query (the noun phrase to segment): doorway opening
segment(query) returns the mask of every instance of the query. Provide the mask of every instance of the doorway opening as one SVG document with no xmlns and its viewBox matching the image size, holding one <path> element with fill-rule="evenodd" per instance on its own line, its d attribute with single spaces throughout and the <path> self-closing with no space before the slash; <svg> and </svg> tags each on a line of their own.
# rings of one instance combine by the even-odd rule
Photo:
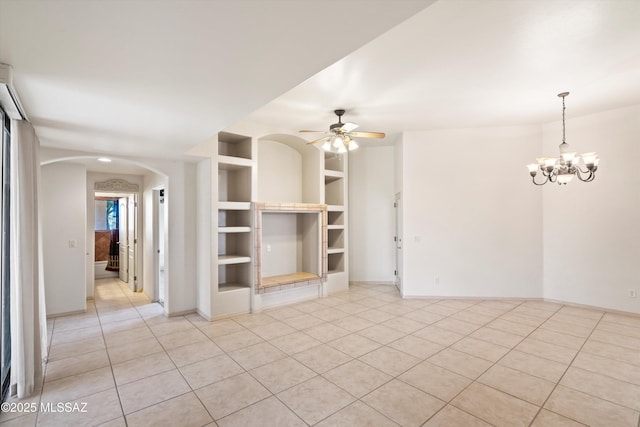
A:
<svg viewBox="0 0 640 427">
<path fill-rule="evenodd" d="M 155 291 L 156 301 L 164 307 L 166 283 L 166 274 L 165 270 L 166 264 L 166 241 L 167 243 L 166 202 L 165 190 L 162 186 L 153 190 L 153 207 L 154 217 L 153 238 L 155 245 Z"/>
<path fill-rule="evenodd" d="M 137 266 L 138 262 L 138 192 L 123 192 L 96 190 L 94 194 L 95 217 L 94 224 L 94 279 L 116 277 L 123 282 L 127 283 L 130 289 L 134 292 L 142 291 L 139 286 Z"/>
<path fill-rule="evenodd" d="M 396 267 L 394 272 L 395 278 L 395 285 L 398 289 L 401 295 L 403 295 L 402 276 L 403 261 L 402 252 L 402 212 L 401 193 L 396 193 L 394 202 L 395 220 L 395 231 L 394 235 L 395 249 L 395 263 Z"/>
</svg>

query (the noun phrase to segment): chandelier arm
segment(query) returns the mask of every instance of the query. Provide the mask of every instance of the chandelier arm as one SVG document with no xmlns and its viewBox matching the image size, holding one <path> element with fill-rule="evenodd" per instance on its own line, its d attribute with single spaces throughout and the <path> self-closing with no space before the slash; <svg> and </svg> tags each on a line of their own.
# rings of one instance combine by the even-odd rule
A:
<svg viewBox="0 0 640 427">
<path fill-rule="evenodd" d="M 590 171 L 588 170 L 584 170 L 578 166 L 574 166 L 576 170 L 584 174 L 590 173 Z"/>
<path fill-rule="evenodd" d="M 545 184 L 549 181 L 549 176 L 544 175 L 546 176 L 546 179 L 541 183 L 537 183 L 535 179 L 535 176 L 532 177 L 532 181 L 535 185 L 540 186 L 541 186 Z"/>
<path fill-rule="evenodd" d="M 575 174 L 581 182 L 589 182 L 593 180 L 595 176 L 591 171 L 586 172 L 582 171 L 577 168 Z M 585 178 L 582 177 L 582 174 L 587 174 L 588 172 L 588 176 Z"/>
</svg>

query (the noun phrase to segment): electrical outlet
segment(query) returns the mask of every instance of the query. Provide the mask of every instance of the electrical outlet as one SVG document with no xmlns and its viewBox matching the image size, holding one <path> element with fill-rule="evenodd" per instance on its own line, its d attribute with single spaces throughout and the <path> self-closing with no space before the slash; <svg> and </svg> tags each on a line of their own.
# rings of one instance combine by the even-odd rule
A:
<svg viewBox="0 0 640 427">
<path fill-rule="evenodd" d="M 635 298 L 637 297 L 637 293 L 635 289 L 629 289 L 628 292 L 628 296 L 631 298 Z"/>
<path fill-rule="evenodd" d="M 266 247 L 267 252 L 271 252 L 272 250 L 272 248 L 270 244 L 267 244 Z"/>
<path fill-rule="evenodd" d="M 435 285 L 439 285 L 440 281 L 440 277 L 439 276 L 435 276 L 434 279 L 434 281 Z"/>
</svg>

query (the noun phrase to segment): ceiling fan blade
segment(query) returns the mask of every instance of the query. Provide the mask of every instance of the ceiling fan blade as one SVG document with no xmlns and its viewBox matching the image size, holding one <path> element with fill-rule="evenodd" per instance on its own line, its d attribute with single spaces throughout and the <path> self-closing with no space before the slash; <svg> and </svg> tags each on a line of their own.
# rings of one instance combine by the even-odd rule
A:
<svg viewBox="0 0 640 427">
<path fill-rule="evenodd" d="M 350 132 L 349 135 L 353 137 L 366 138 L 383 138 L 385 137 L 385 133 L 377 132 Z"/>
<path fill-rule="evenodd" d="M 299 132 L 321 133 L 327 132 L 325 131 L 308 130 L 301 130 Z"/>
<path fill-rule="evenodd" d="M 328 136 L 324 137 L 308 142 L 307 145 L 311 144 L 315 144 L 321 142 L 322 142 L 331 138 L 331 136 Z"/>
<path fill-rule="evenodd" d="M 358 127 L 358 125 L 354 123 L 346 122 L 348 123 L 344 123 L 341 127 L 340 130 L 344 132 L 350 132 Z"/>
</svg>

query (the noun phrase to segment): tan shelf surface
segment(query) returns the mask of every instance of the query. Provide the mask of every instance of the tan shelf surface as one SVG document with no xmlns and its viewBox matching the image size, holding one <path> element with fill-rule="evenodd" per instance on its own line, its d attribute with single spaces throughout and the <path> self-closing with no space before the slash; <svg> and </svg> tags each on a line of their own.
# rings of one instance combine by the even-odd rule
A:
<svg viewBox="0 0 640 427">
<path fill-rule="evenodd" d="M 265 277 L 262 278 L 262 287 L 268 287 L 277 286 L 300 282 L 312 280 L 320 279 L 320 276 L 311 273 L 303 272 L 297 272 L 295 273 L 281 275 Z"/>
<path fill-rule="evenodd" d="M 221 210 L 250 210 L 251 206 L 251 202 L 245 202 L 225 201 L 219 201 L 218 204 L 218 209 Z"/>
<path fill-rule="evenodd" d="M 251 262 L 251 258 L 247 256 L 237 255 L 219 255 L 218 258 L 218 264 L 221 265 L 238 264 L 243 263 L 247 263 Z"/>
<path fill-rule="evenodd" d="M 251 227 L 245 226 L 236 226 L 232 227 L 218 227 L 218 232 L 221 233 L 247 233 L 251 231 Z"/>
<path fill-rule="evenodd" d="M 252 167 L 254 163 L 253 160 L 239 157 L 228 156 L 224 155 L 219 155 L 218 160 L 218 169 L 227 170 L 233 170 L 241 168 L 247 168 Z"/>
<path fill-rule="evenodd" d="M 224 292 L 242 289 L 249 289 L 250 285 L 249 284 L 239 283 L 222 283 L 218 285 L 218 291 L 220 292 Z"/>
</svg>

